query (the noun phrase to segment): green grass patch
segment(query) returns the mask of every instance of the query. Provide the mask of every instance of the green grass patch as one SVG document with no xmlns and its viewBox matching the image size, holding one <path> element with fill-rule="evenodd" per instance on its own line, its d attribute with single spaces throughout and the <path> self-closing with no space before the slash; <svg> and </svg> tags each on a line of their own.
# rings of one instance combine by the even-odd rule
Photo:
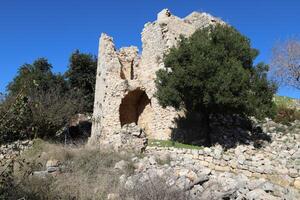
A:
<svg viewBox="0 0 300 200">
<path fill-rule="evenodd" d="M 154 146 L 159 147 L 172 147 L 176 148 L 193 149 L 203 149 L 203 147 L 202 146 L 198 146 L 186 144 L 181 143 L 168 140 L 156 140 L 150 139 L 148 145 L 151 146 L 156 147 Z"/>
</svg>

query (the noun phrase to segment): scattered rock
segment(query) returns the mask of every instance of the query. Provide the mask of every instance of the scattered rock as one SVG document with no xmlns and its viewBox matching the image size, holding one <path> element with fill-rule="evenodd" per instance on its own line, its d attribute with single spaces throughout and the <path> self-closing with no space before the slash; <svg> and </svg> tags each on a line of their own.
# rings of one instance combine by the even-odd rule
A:
<svg viewBox="0 0 300 200">
<path fill-rule="evenodd" d="M 271 180 L 270 181 L 281 186 L 286 187 L 287 187 L 293 184 L 293 179 L 287 175 L 271 175 L 267 177 Z"/>
<path fill-rule="evenodd" d="M 119 200 L 120 199 L 120 195 L 115 193 L 110 193 L 109 195 L 108 193 L 107 200 Z"/>
<path fill-rule="evenodd" d="M 46 168 L 53 167 L 59 167 L 60 163 L 60 161 L 55 159 L 51 159 L 47 161 L 46 164 Z"/>
<path fill-rule="evenodd" d="M 128 165 L 128 162 L 123 160 L 122 160 L 118 162 L 117 162 L 114 167 L 115 169 L 119 169 L 120 170 L 125 171 Z"/>
<path fill-rule="evenodd" d="M 149 160 L 150 165 L 155 165 L 157 163 L 155 157 L 154 156 L 150 156 L 148 160 Z"/>
<path fill-rule="evenodd" d="M 294 187 L 300 190 L 300 177 L 299 177 L 295 179 L 294 183 Z"/>
<path fill-rule="evenodd" d="M 47 167 L 47 172 L 50 173 L 57 172 L 61 169 L 58 167 Z"/>
<path fill-rule="evenodd" d="M 186 190 L 190 190 L 192 188 L 196 185 L 201 185 L 205 182 L 209 180 L 209 176 L 207 175 L 203 175 L 201 176 L 196 178 L 186 189 Z"/>
<path fill-rule="evenodd" d="M 48 173 L 47 171 L 37 171 L 33 172 L 33 175 L 40 178 L 46 178 L 46 177 Z"/>
<path fill-rule="evenodd" d="M 280 200 L 280 198 L 273 196 L 272 195 L 267 193 L 262 189 L 255 189 L 255 190 L 248 192 L 246 196 L 247 196 L 247 199 L 252 200 Z"/>
</svg>

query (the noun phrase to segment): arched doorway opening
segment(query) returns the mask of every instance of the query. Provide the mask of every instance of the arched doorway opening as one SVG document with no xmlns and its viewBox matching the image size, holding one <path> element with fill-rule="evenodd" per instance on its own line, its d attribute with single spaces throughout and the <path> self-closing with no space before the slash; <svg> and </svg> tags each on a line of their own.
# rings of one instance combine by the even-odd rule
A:
<svg viewBox="0 0 300 200">
<path fill-rule="evenodd" d="M 144 124 L 143 116 L 147 115 L 146 110 L 151 106 L 151 102 L 146 93 L 146 92 L 140 89 L 136 89 L 136 90 L 131 91 L 122 99 L 121 104 L 119 109 L 119 113 L 121 126 L 125 126 L 123 125 L 128 124 L 134 123 L 137 125 L 142 125 L 141 128 L 144 128 L 142 124 L 139 124 L 140 122 Z"/>
</svg>

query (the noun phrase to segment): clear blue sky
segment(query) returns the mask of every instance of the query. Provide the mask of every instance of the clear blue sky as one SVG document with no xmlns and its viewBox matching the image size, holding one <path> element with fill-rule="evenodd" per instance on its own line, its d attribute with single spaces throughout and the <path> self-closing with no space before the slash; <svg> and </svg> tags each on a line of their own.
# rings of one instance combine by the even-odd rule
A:
<svg viewBox="0 0 300 200">
<path fill-rule="evenodd" d="M 117 47 L 132 45 L 141 46 L 140 35 L 144 24 L 149 21 L 154 21 L 158 12 L 164 8 L 169 8 L 173 14 L 183 17 L 194 11 L 204 11 L 221 18 L 235 27 L 250 38 L 254 47 L 260 50 L 261 54 L 256 61 L 269 61 L 271 48 L 277 40 L 300 34 L 300 0 L 226 0 L 221 1 L 205 0 L 108 0 L 104 1 L 100 0 L 0 0 L 0 92 L 5 90 L 5 86 L 16 74 L 18 67 L 24 63 L 30 63 L 38 57 L 46 57 L 53 65 L 55 72 L 63 72 L 67 69 L 68 59 L 72 51 L 76 49 L 97 55 L 98 39 L 102 31 L 114 37 Z M 300 98 L 300 91 L 287 88 L 280 88 L 279 94 Z"/>
</svg>

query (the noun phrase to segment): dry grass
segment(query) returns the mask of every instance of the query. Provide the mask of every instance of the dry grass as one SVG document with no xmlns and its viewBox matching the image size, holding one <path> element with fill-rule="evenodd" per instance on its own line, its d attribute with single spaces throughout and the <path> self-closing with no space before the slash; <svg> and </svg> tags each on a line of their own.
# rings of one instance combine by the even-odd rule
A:
<svg viewBox="0 0 300 200">
<path fill-rule="evenodd" d="M 158 200 L 189 199 L 185 191 L 180 191 L 166 185 L 165 181 L 158 178 L 153 178 L 146 182 L 141 182 L 137 179 L 134 183 L 134 188 L 128 189 L 120 185 L 119 177 L 123 174 L 130 175 L 134 174 L 134 166 L 131 160 L 134 157 L 143 155 L 136 155 L 127 152 L 122 154 L 114 152 L 102 151 L 98 149 L 91 149 L 83 147 L 75 148 L 65 147 L 60 144 L 53 144 L 40 140 L 36 140 L 32 148 L 26 152 L 25 151 L 19 159 L 22 162 L 15 162 L 12 179 L 12 185 L 6 188 L 4 195 L 0 194 L 0 199 L 14 199 L 47 200 L 57 199 L 64 200 L 96 200 L 107 199 L 109 193 L 119 194 L 117 199 L 124 200 Z M 47 175 L 44 177 L 40 177 L 32 175 L 32 171 L 41 171 L 46 169 L 45 165 L 48 159 L 56 159 L 61 161 L 61 173 L 54 175 Z M 125 160 L 128 164 L 123 171 L 114 169 L 115 164 L 121 160 Z M 161 161 L 163 164 L 170 161 Z"/>
<path fill-rule="evenodd" d="M 97 149 L 79 148 L 71 148 L 65 147 L 59 144 L 51 144 L 40 140 L 36 140 L 33 148 L 23 154 L 20 159 L 25 159 L 28 165 L 24 166 L 16 165 L 14 172 L 14 189 L 8 194 L 7 198 L 12 199 L 17 199 L 21 198 L 30 199 L 79 199 L 106 199 L 108 194 L 114 192 L 118 192 L 119 188 L 119 178 L 121 172 L 114 170 L 115 163 L 121 160 L 129 160 L 128 155 L 123 155 L 113 152 L 101 151 Z M 43 178 L 32 176 L 24 176 L 25 172 L 45 170 L 45 164 L 48 159 L 56 159 L 61 161 L 62 165 L 62 172 L 54 176 L 50 175 Z M 132 168 L 129 164 L 127 172 L 122 173 L 132 173 Z"/>
</svg>

